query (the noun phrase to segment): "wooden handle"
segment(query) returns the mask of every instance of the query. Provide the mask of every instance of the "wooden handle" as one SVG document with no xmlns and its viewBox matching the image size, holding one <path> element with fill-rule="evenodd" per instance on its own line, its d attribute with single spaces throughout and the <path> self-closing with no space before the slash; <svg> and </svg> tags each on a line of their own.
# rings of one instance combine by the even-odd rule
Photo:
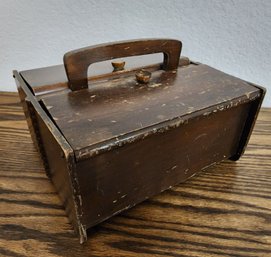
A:
<svg viewBox="0 0 271 257">
<path fill-rule="evenodd" d="M 91 46 L 68 52 L 64 55 L 64 64 L 69 83 L 69 88 L 73 91 L 88 87 L 87 73 L 89 65 L 98 62 L 109 60 L 111 59 L 150 54 L 163 52 L 164 56 L 162 69 L 167 70 L 173 70 L 177 69 L 179 61 L 182 45 L 181 41 L 169 39 L 146 39 L 142 40 L 124 41 L 119 42 L 103 44 Z"/>
</svg>

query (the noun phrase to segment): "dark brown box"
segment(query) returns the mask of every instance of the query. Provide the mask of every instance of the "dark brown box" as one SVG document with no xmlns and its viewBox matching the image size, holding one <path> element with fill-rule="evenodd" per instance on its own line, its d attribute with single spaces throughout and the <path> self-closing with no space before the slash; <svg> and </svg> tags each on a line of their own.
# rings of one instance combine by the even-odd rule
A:
<svg viewBox="0 0 271 257">
<path fill-rule="evenodd" d="M 128 208 L 185 180 L 206 167 L 226 159 L 236 160 L 241 156 L 248 141 L 266 90 L 258 86 L 226 74 L 203 64 L 191 62 L 186 58 L 180 58 L 181 42 L 176 40 L 160 39 L 148 39 L 113 43 L 84 48 L 64 54 L 64 65 L 19 72 L 13 71 L 33 141 L 41 155 L 47 174 L 51 179 L 65 208 L 70 221 L 80 236 L 80 242 L 84 242 L 87 238 L 86 230 L 91 227 Z M 114 63 L 115 71 L 108 74 L 98 75 L 88 78 L 87 71 L 90 64 L 116 58 L 149 54 L 164 52 L 164 63 L 145 66 L 143 72 L 138 73 L 139 68 L 122 70 L 123 63 Z M 146 83 L 136 81 L 136 72 L 138 80 L 142 78 L 148 80 L 151 73 L 150 81 Z"/>
</svg>

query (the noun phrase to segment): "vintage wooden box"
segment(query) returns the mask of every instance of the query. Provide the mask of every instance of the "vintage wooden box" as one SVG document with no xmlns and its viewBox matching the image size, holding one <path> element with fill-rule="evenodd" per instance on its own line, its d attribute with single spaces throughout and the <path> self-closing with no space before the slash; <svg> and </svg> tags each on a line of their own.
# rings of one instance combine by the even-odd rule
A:
<svg viewBox="0 0 271 257">
<path fill-rule="evenodd" d="M 14 75 L 29 127 L 33 140 L 39 151 L 47 173 L 59 194 L 70 221 L 80 236 L 80 243 L 87 239 L 87 229 L 132 206 L 188 178 L 205 167 L 226 159 L 237 160 L 242 154 L 247 143 L 258 113 L 265 92 L 263 88 L 229 75 L 203 64 L 191 62 L 186 58 L 180 58 L 181 42 L 176 40 L 160 39 L 148 39 L 113 43 L 84 48 L 64 54 L 64 65 L 19 72 L 14 71 Z M 116 58 L 143 55 L 160 52 L 164 54 L 163 63 L 144 67 L 143 71 L 139 68 L 122 70 L 123 63 L 114 63 L 116 71 L 88 78 L 87 71 L 90 64 Z M 151 73 L 150 81 L 144 83 L 140 80 L 148 79 Z"/>
</svg>

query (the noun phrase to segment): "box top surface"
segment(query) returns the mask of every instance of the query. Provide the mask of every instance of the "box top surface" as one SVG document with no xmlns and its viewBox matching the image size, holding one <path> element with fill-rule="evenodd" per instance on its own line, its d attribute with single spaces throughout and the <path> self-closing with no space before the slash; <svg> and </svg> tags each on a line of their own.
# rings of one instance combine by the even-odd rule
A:
<svg viewBox="0 0 271 257">
<path fill-rule="evenodd" d="M 144 134 L 172 124 L 182 122 L 186 116 L 201 111 L 204 116 L 204 110 L 217 109 L 222 110 L 224 106 L 248 100 L 259 93 L 259 89 L 239 79 L 202 64 L 190 64 L 190 65 L 178 68 L 177 72 L 158 70 L 152 72 L 151 81 L 147 84 L 138 84 L 135 79 L 134 72 L 127 72 L 114 77 L 103 78 L 89 83 L 89 88 L 76 91 L 72 91 L 67 88 L 62 90 L 40 96 L 43 106 L 73 148 L 78 160 L 98 148 L 109 147 L 115 144 L 121 145 L 123 141 L 131 140 L 135 135 Z"/>
</svg>

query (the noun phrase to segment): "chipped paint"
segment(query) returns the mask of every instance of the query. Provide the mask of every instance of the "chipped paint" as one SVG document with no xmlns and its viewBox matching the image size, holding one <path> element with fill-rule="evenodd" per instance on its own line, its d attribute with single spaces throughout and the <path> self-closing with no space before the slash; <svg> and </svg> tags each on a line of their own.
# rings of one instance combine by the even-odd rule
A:
<svg viewBox="0 0 271 257">
<path fill-rule="evenodd" d="M 154 88 L 158 87 L 162 85 L 161 83 L 155 83 L 157 84 L 152 84 L 147 87 Z"/>
<path fill-rule="evenodd" d="M 125 99 L 126 100 L 121 101 L 124 103 L 130 104 L 134 104 L 136 102 L 130 101 L 129 101 Z"/>
<path fill-rule="evenodd" d="M 203 133 L 199 135 L 193 140 L 194 142 L 198 140 L 203 137 L 207 136 L 207 134 L 205 133 Z"/>
<path fill-rule="evenodd" d="M 194 112 L 194 107 L 188 107 L 188 113 L 187 111 L 188 114 Z"/>
<path fill-rule="evenodd" d="M 213 111 L 209 111 L 204 113 L 203 112 L 203 116 L 207 116 L 211 114 L 212 112 Z"/>
<path fill-rule="evenodd" d="M 79 225 L 80 240 L 80 244 L 82 244 L 87 240 L 87 236 L 86 227 L 82 224 Z"/>
<path fill-rule="evenodd" d="M 165 117 L 164 115 L 158 115 L 157 118 L 162 120 L 166 118 Z"/>
<path fill-rule="evenodd" d="M 78 195 L 79 203 L 79 204 L 82 208 L 82 199 L 81 195 Z"/>
</svg>

